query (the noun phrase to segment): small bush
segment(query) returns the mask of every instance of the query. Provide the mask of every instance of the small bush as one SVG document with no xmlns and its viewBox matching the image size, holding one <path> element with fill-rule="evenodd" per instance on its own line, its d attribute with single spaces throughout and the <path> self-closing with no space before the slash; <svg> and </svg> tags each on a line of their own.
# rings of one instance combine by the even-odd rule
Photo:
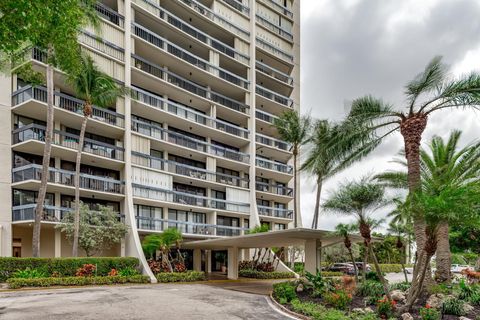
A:
<svg viewBox="0 0 480 320">
<path fill-rule="evenodd" d="M 348 317 L 344 312 L 339 310 L 333 309 L 328 309 L 321 305 L 311 302 L 302 302 L 297 299 L 291 301 L 292 310 L 296 312 L 310 317 L 314 320 L 348 320 L 352 319 L 359 320 L 357 319 L 370 320 L 374 319 L 352 318 Z"/>
<path fill-rule="evenodd" d="M 118 274 L 118 273 L 116 269 L 112 269 L 109 273 L 108 276 L 117 276 Z"/>
<path fill-rule="evenodd" d="M 23 270 L 19 270 L 13 273 L 13 277 L 18 278 L 28 279 L 37 278 L 43 278 L 48 276 L 46 273 L 46 272 L 35 269 L 30 269 L 32 268 L 28 267 L 27 268 Z"/>
<path fill-rule="evenodd" d="M 306 272 L 305 277 L 310 284 L 312 285 L 313 289 L 313 295 L 318 297 L 322 296 L 325 292 L 332 291 L 334 288 L 334 286 L 331 280 L 332 279 L 325 279 L 322 274 L 318 269 L 315 275 L 308 272 Z"/>
<path fill-rule="evenodd" d="M 296 287 L 294 283 L 290 282 L 280 282 L 282 283 L 277 283 L 273 285 L 273 296 L 280 302 L 278 303 L 285 304 L 290 303 L 292 300 L 297 299 L 296 291 Z"/>
<path fill-rule="evenodd" d="M 123 276 L 131 276 L 138 275 L 139 273 L 137 269 L 130 267 L 126 267 L 122 269 L 121 268 L 118 272 L 118 275 Z"/>
<path fill-rule="evenodd" d="M 462 279 L 459 284 L 458 289 L 459 287 L 459 291 L 458 295 L 459 299 L 464 300 L 470 303 L 475 305 L 479 305 L 480 303 L 480 286 L 476 284 L 472 284 L 470 285 L 468 284 Z"/>
<path fill-rule="evenodd" d="M 451 289 L 449 288 L 444 284 L 433 284 L 435 285 L 431 285 L 428 289 L 428 292 L 431 294 L 442 294 L 447 295 L 451 293 Z"/>
<path fill-rule="evenodd" d="M 370 280 L 369 280 L 362 282 L 357 288 L 357 295 L 365 297 L 380 297 L 384 295 L 384 289 L 382 284 L 378 282 Z"/>
<path fill-rule="evenodd" d="M 92 264 L 84 264 L 82 267 L 78 268 L 75 275 L 79 277 L 88 277 L 93 276 L 94 272 L 96 272 L 96 266 Z"/>
<path fill-rule="evenodd" d="M 186 272 L 180 272 L 182 273 L 174 272 L 163 272 L 156 274 L 156 277 L 158 281 L 163 283 L 174 282 L 186 282 L 203 281 L 207 278 L 205 278 L 205 274 L 204 272 L 196 271 L 188 271 Z"/>
<path fill-rule="evenodd" d="M 284 279 L 293 278 L 295 277 L 294 273 L 290 272 L 281 272 L 277 271 L 269 272 L 260 271 L 252 270 L 244 269 L 246 270 L 240 270 L 239 272 L 239 276 L 242 277 L 248 278 L 263 279 Z"/>
<path fill-rule="evenodd" d="M 387 319 L 393 316 L 395 309 L 396 304 L 394 300 L 390 300 L 386 297 L 377 301 L 377 314 L 382 318 Z"/>
<path fill-rule="evenodd" d="M 464 306 L 464 302 L 458 299 L 452 297 L 447 299 L 443 302 L 443 304 L 442 309 L 444 314 L 462 316 L 466 314 Z"/>
<path fill-rule="evenodd" d="M 380 279 L 378 275 L 375 271 L 369 271 L 371 272 L 367 272 L 365 278 L 367 279 L 365 280 L 374 281 L 380 282 Z"/>
<path fill-rule="evenodd" d="M 13 278 L 9 278 L 7 282 L 10 288 L 14 289 L 24 287 L 39 287 L 62 286 L 74 286 L 97 285 L 105 285 L 127 283 L 150 283 L 150 278 L 146 276 L 138 275 L 130 277 L 114 276 L 103 276 L 81 277 L 60 277 L 56 278 L 52 277 L 46 278 L 35 278 L 31 279 Z"/>
<path fill-rule="evenodd" d="M 440 320 L 440 312 L 434 308 L 428 305 L 426 305 L 426 307 L 420 309 L 420 315 L 422 320 Z"/>
<path fill-rule="evenodd" d="M 344 275 L 345 274 L 341 272 L 329 271 L 322 271 L 322 276 L 325 277 L 340 277 Z"/>
<path fill-rule="evenodd" d="M 346 310 L 352 300 L 352 295 L 343 290 L 338 290 L 334 292 L 325 293 L 324 298 L 325 302 L 335 308 L 335 309 Z"/>
<path fill-rule="evenodd" d="M 390 290 L 397 290 L 404 291 L 404 292 L 408 290 L 411 286 L 411 284 L 406 282 L 403 282 L 399 283 L 395 283 L 391 285 L 390 286 Z"/>
</svg>

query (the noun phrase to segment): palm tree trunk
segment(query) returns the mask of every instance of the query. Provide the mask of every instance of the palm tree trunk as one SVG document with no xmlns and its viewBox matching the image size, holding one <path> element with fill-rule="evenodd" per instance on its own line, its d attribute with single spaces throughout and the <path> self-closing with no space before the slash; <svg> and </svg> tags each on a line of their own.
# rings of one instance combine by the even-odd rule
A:
<svg viewBox="0 0 480 320">
<path fill-rule="evenodd" d="M 314 216 L 312 222 L 312 229 L 317 229 L 318 227 L 318 223 L 320 207 L 320 201 L 322 189 L 322 180 L 319 178 L 318 177 L 317 184 L 316 202 L 314 210 Z"/>
<path fill-rule="evenodd" d="M 75 203 L 74 226 L 74 233 L 72 251 L 72 256 L 77 258 L 78 254 L 79 233 L 80 215 L 80 177 L 81 159 L 83 150 L 86 127 L 88 119 L 87 111 L 84 111 L 85 114 L 82 123 L 80 132 L 78 148 L 76 157 L 75 178 Z M 88 108 L 85 104 L 84 110 Z"/>
<path fill-rule="evenodd" d="M 294 217 L 293 215 L 294 221 L 294 228 L 298 228 L 298 215 L 299 213 L 297 209 L 298 202 L 297 195 L 297 174 L 298 176 L 297 167 L 297 163 L 298 147 L 296 144 L 294 147 L 293 154 L 293 158 L 294 164 L 293 162 L 294 178 L 293 198 L 294 208 Z"/>
<path fill-rule="evenodd" d="M 32 257 L 40 257 L 40 244 L 41 222 L 43 213 L 45 197 L 46 197 L 47 185 L 49 174 L 50 156 L 54 125 L 54 96 L 53 67 L 50 62 L 54 50 L 50 44 L 47 53 L 46 81 L 47 83 L 47 122 L 45 136 L 45 142 L 43 154 L 42 164 L 41 179 L 35 212 L 32 240 Z"/>
<path fill-rule="evenodd" d="M 436 267 L 437 265 L 436 274 L 436 281 L 439 283 L 450 283 L 451 279 L 451 257 L 449 239 L 449 226 L 448 222 L 441 222 L 439 225 L 437 234 L 438 240 L 436 255 Z"/>
<path fill-rule="evenodd" d="M 363 277 L 363 281 L 366 281 L 366 277 L 367 271 L 366 266 L 368 261 L 369 251 L 368 247 L 367 246 L 365 242 L 365 250 L 363 263 L 362 270 Z"/>
<path fill-rule="evenodd" d="M 352 248 L 347 248 L 353 265 L 354 267 L 355 279 L 357 283 L 359 282 L 358 275 L 358 269 L 356 264 L 355 261 L 352 250 L 350 249 Z"/>
<path fill-rule="evenodd" d="M 374 263 L 375 268 L 378 276 L 382 284 L 386 295 L 389 300 L 391 300 L 388 284 L 385 279 L 380 268 L 376 255 L 370 242 L 368 244 L 368 250 L 369 250 Z"/>
</svg>

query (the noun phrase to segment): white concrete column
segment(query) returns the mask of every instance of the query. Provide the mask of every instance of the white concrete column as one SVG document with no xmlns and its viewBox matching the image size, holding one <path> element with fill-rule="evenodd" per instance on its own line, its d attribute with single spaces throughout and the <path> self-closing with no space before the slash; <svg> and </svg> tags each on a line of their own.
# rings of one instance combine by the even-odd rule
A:
<svg viewBox="0 0 480 320">
<path fill-rule="evenodd" d="M 321 244 L 318 240 L 314 239 L 312 240 L 306 240 L 305 243 L 305 271 L 307 271 L 313 274 L 316 274 L 317 268 L 319 269 L 321 265 L 320 260 L 320 254 Z"/>
<path fill-rule="evenodd" d="M 205 255 L 206 266 L 205 270 L 207 273 L 211 273 L 212 271 L 212 260 L 211 262 L 212 256 L 212 251 L 210 250 L 206 250 Z"/>
<path fill-rule="evenodd" d="M 55 232 L 54 242 L 55 246 L 55 258 L 60 257 L 62 256 L 61 252 L 61 248 L 62 238 L 61 231 L 56 229 Z"/>
<path fill-rule="evenodd" d="M 227 278 L 230 279 L 234 280 L 238 279 L 238 261 L 239 249 L 235 247 L 233 248 L 228 248 L 228 264 L 227 269 L 228 267 Z"/>
<path fill-rule="evenodd" d="M 125 257 L 126 255 L 126 250 L 125 239 L 121 239 L 120 246 L 120 255 L 121 257 Z"/>
<path fill-rule="evenodd" d="M 193 252 L 193 267 L 194 271 L 201 271 L 201 257 L 202 257 L 201 253 L 201 249 L 194 249 Z"/>
</svg>

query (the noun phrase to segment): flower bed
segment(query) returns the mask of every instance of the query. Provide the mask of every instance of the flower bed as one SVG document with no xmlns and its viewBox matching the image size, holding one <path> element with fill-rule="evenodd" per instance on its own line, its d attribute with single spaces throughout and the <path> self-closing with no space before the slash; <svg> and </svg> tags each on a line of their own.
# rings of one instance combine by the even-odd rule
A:
<svg viewBox="0 0 480 320">
<path fill-rule="evenodd" d="M 187 271 L 185 272 L 161 272 L 156 274 L 156 277 L 158 281 L 163 283 L 174 282 L 187 282 L 202 281 L 206 280 L 205 274 L 204 272 L 196 271 Z"/>
<path fill-rule="evenodd" d="M 87 264 L 91 264 L 96 266 L 95 276 L 106 276 L 113 269 L 119 270 L 129 268 L 137 268 L 139 264 L 139 259 L 132 257 L 106 257 L 74 258 L 25 258 L 3 257 L 0 260 L 0 282 L 3 282 L 12 276 L 15 272 L 29 268 L 35 269 L 42 273 L 49 275 L 54 274 L 61 277 L 68 277 L 75 276 L 79 268 L 80 268 Z"/>
<path fill-rule="evenodd" d="M 129 283 L 149 283 L 150 279 L 148 276 L 138 275 L 132 276 L 111 276 L 73 277 L 58 277 L 36 278 L 9 278 L 7 281 L 9 288 L 15 289 L 25 287 L 40 287 L 63 286 L 74 286 L 97 285 L 105 285 Z"/>
<path fill-rule="evenodd" d="M 281 279 L 294 278 L 295 274 L 292 272 L 282 272 L 276 271 L 268 272 L 252 270 L 245 269 L 239 271 L 239 276 L 242 277 L 248 278 L 263 279 Z"/>
</svg>

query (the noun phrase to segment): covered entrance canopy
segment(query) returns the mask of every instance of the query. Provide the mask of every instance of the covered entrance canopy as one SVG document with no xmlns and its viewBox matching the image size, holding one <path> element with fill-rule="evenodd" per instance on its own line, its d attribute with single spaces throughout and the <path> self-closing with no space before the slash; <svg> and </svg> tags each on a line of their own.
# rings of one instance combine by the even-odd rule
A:
<svg viewBox="0 0 480 320">
<path fill-rule="evenodd" d="M 283 230 L 261 233 L 250 234 L 225 238 L 221 238 L 188 242 L 183 243 L 183 247 L 189 249 L 193 249 L 199 253 L 203 250 L 228 250 L 228 278 L 233 279 L 238 279 L 238 258 L 240 249 L 263 248 L 297 246 L 303 246 L 305 249 L 305 270 L 314 273 L 320 266 L 320 248 L 343 242 L 343 238 L 330 231 L 301 228 Z M 350 235 L 351 242 L 362 242 L 363 238 L 358 235 Z M 194 258 L 199 255 L 194 253 Z"/>
</svg>

